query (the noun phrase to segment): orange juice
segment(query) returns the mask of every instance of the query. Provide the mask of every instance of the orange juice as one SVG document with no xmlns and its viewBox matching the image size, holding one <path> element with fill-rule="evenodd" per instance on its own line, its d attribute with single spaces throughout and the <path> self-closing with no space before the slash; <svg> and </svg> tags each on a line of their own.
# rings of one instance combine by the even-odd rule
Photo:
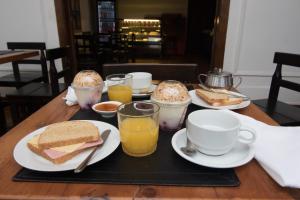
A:
<svg viewBox="0 0 300 200">
<path fill-rule="evenodd" d="M 132 90 L 131 86 L 125 85 L 113 85 L 108 87 L 108 96 L 111 101 L 118 101 L 123 103 L 127 103 L 131 102 L 132 98 Z"/>
<path fill-rule="evenodd" d="M 156 149 L 158 137 L 158 133 L 159 129 L 158 124 L 150 117 L 143 117 L 141 118 L 128 118 L 124 119 L 121 123 L 121 125 L 119 124 L 121 139 L 123 151 L 128 154 L 132 156 L 143 156 L 148 155 L 154 152 Z"/>
</svg>

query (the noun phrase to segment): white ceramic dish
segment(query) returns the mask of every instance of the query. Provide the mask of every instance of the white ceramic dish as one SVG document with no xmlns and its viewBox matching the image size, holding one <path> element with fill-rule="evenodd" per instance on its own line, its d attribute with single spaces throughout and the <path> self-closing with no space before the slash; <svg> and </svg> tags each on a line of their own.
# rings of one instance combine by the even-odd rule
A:
<svg viewBox="0 0 300 200">
<path fill-rule="evenodd" d="M 117 107 L 121 105 L 123 103 L 116 101 L 107 101 L 105 102 L 97 103 L 92 106 L 92 109 L 96 112 L 102 115 L 102 117 L 106 118 L 110 118 L 115 116 L 117 112 Z M 104 110 L 96 109 L 97 107 L 98 105 L 98 107 L 102 105 L 104 106 L 110 104 L 114 104 L 116 107 L 116 109 L 112 110 Z"/>
<path fill-rule="evenodd" d="M 241 166 L 247 163 L 253 159 L 255 153 L 254 151 L 254 147 L 251 145 L 240 143 L 238 142 L 234 148 L 227 153 L 223 155 L 217 156 L 211 156 L 203 154 L 199 152 L 192 156 L 188 156 L 181 151 L 180 148 L 186 146 L 186 129 L 181 129 L 173 135 L 172 140 L 172 146 L 176 153 L 180 155 L 183 158 L 193 163 L 203 166 L 214 168 L 231 168 Z"/>
<path fill-rule="evenodd" d="M 30 133 L 18 142 L 14 149 L 13 156 L 17 163 L 24 167 L 32 170 L 41 171 L 45 171 L 49 172 L 54 171 L 61 171 L 72 170 L 76 168 L 87 156 L 92 150 L 92 149 L 83 152 L 76 156 L 70 160 L 62 164 L 55 164 L 32 152 L 27 146 L 27 141 L 31 139 L 34 136 L 44 131 L 47 126 L 45 126 Z M 88 165 L 93 164 L 103 159 L 108 156 L 119 146 L 120 142 L 119 132 L 117 128 L 107 123 L 99 121 L 89 120 L 83 120 L 88 121 L 92 123 L 98 127 L 100 133 L 107 129 L 111 130 L 110 134 L 103 146 L 96 151 L 93 157 L 90 161 Z"/>
<path fill-rule="evenodd" d="M 157 85 L 152 84 L 148 92 L 146 93 L 133 93 L 132 96 L 137 98 L 140 97 L 145 97 L 150 96 L 157 86 Z"/>
<path fill-rule="evenodd" d="M 241 102 L 240 104 L 224 106 L 213 106 L 207 103 L 196 95 L 195 90 L 191 90 L 190 92 L 189 90 L 190 97 L 191 95 L 192 103 L 194 104 L 202 107 L 214 109 L 223 109 L 234 110 L 244 108 L 250 105 L 250 100 Z M 234 94 L 241 95 L 240 93 L 236 93 Z"/>
</svg>

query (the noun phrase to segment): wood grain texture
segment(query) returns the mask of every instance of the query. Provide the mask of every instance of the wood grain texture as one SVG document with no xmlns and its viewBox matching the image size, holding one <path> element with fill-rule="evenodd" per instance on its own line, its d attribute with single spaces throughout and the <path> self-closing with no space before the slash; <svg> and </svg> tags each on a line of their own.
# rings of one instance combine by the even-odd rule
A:
<svg viewBox="0 0 300 200">
<path fill-rule="evenodd" d="M 70 48 L 69 54 L 68 57 L 69 58 L 68 63 L 64 60 L 63 61 L 63 68 L 65 68 L 70 67 L 73 75 L 76 74 L 77 70 L 77 62 L 75 49 L 75 45 L 73 40 L 73 36 L 74 32 L 72 25 L 73 21 L 71 6 L 71 0 L 63 0 L 65 1 L 58 0 L 54 0 L 55 9 L 56 15 L 56 20 L 59 38 L 59 42 L 61 47 L 69 46 Z"/>
<path fill-rule="evenodd" d="M 39 55 L 39 51 L 29 51 L 15 52 L 11 51 L 13 52 L 11 53 L 0 55 L 0 64 L 7 63 L 7 62 L 11 62 L 24 59 L 26 58 L 33 57 Z"/>
<path fill-rule="evenodd" d="M 229 199 L 233 198 L 244 199 L 300 199 L 300 194 L 299 190 L 286 188 L 281 187 L 271 179 L 254 159 L 246 165 L 236 168 L 237 175 L 241 181 L 240 187 L 188 187 L 162 186 L 120 185 L 98 184 L 78 184 L 56 183 L 13 182 L 11 179 L 21 168 L 13 159 L 13 149 L 17 142 L 27 134 L 36 129 L 52 123 L 67 120 L 79 110 L 78 106 L 67 107 L 62 99 L 65 93 L 63 93 L 50 102 L 10 131 L 0 139 L 0 150 L 1 154 L 0 161 L 0 199 L 102 199 L 142 199 L 147 198 L 168 199 L 172 198 L 183 199 L 220 199 Z M 278 125 L 259 109 L 255 105 L 251 104 L 250 106 L 244 109 L 238 110 L 239 113 L 247 115 L 269 124 L 274 125 Z"/>
<path fill-rule="evenodd" d="M 214 25 L 214 33 L 212 47 L 211 65 L 212 67 L 216 67 L 223 68 L 223 64 L 225 49 L 226 37 L 228 21 L 230 4 L 230 0 L 217 0 L 216 12 L 215 16 Z"/>
</svg>

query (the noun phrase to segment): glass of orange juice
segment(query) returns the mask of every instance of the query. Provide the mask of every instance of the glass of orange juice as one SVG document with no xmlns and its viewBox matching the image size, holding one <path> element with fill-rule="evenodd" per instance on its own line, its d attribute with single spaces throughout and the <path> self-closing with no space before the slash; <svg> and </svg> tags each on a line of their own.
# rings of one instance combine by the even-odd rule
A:
<svg viewBox="0 0 300 200">
<path fill-rule="evenodd" d="M 106 80 L 108 88 L 108 94 L 109 100 L 114 101 L 118 101 L 124 103 L 128 103 L 132 101 L 132 75 L 130 74 L 113 74 L 106 77 Z"/>
<path fill-rule="evenodd" d="M 118 109 L 118 123 L 121 139 L 122 148 L 125 153 L 131 156 L 140 157 L 152 154 L 156 149 L 158 139 L 159 129 L 159 106 L 154 103 L 139 101 L 141 102 L 133 102 L 121 105 Z"/>
</svg>

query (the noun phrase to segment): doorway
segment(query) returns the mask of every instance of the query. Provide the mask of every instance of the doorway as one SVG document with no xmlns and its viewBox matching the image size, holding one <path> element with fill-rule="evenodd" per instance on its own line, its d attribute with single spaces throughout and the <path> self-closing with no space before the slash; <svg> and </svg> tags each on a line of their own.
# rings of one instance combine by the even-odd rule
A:
<svg viewBox="0 0 300 200">
<path fill-rule="evenodd" d="M 201 56 L 210 60 L 211 56 L 212 46 L 212 39 L 213 35 L 214 21 L 216 6 L 216 0 L 200 0 L 202 1 L 194 0 L 188 0 L 188 15 L 187 38 L 187 54 L 197 54 Z"/>
<path fill-rule="evenodd" d="M 222 66 L 224 56 L 228 17 L 230 0 L 203 0 L 199 1 L 195 0 L 180 0 L 186 2 L 187 12 L 186 16 L 180 16 L 173 13 L 166 12 L 164 15 L 151 15 L 149 12 L 144 14 L 145 19 L 150 16 L 158 18 L 161 20 L 165 17 L 169 17 L 171 23 L 173 19 L 179 19 L 180 23 L 175 23 L 171 24 L 171 29 L 173 25 L 179 24 L 185 27 L 185 33 L 183 32 L 178 40 L 176 50 L 174 51 L 167 49 L 169 54 L 151 58 L 146 58 L 136 59 L 135 62 L 158 62 L 162 63 L 189 62 L 197 63 L 200 67 L 198 72 L 205 73 L 210 69 L 210 66 Z M 63 9 L 68 11 L 62 16 L 60 12 L 57 12 L 57 19 L 68 18 L 64 20 L 58 20 L 58 25 L 60 40 L 63 43 L 74 41 L 74 32 L 78 32 L 81 26 L 76 20 L 75 17 L 79 20 L 80 12 L 77 4 L 77 11 L 73 13 L 71 6 L 75 1 L 80 2 L 80 0 L 66 0 L 61 3 L 60 0 L 55 0 L 56 10 L 62 10 L 61 6 L 64 5 Z M 97 2 L 98 0 L 89 0 L 91 13 L 89 17 L 91 20 L 90 24 L 92 31 L 97 31 L 96 23 Z M 76 24 L 77 30 L 68 31 L 60 25 L 61 21 L 69 21 L 69 29 Z M 146 0 L 141 1 L 134 1 L 136 7 L 147 6 L 152 1 Z M 124 15 L 125 11 L 117 2 L 116 16 L 119 17 L 119 14 Z M 162 37 L 163 41 L 168 41 L 168 38 L 163 38 L 165 34 L 162 33 Z M 163 0 L 164 4 L 174 2 L 167 0 Z M 169 46 L 174 46 L 174 43 L 169 43 Z M 129 14 L 135 16 L 134 11 Z M 167 4 L 163 9 L 168 9 Z M 67 34 L 70 39 L 65 39 Z M 163 27 L 160 31 L 164 31 Z M 175 52 L 173 56 L 171 52 Z M 162 27 L 164 22 L 162 20 Z M 118 0 L 123 2 L 123 0 Z M 177 30 L 176 28 L 172 30 Z"/>
</svg>

